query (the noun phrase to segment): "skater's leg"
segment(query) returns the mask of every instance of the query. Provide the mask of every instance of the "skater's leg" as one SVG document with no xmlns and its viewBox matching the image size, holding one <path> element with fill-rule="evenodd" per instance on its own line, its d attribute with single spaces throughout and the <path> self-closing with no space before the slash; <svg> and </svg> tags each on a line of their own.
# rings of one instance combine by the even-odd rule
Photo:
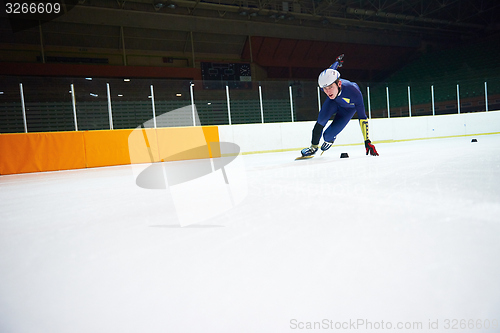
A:
<svg viewBox="0 0 500 333">
<path fill-rule="evenodd" d="M 324 132 L 323 134 L 323 138 L 325 142 L 333 142 L 336 138 L 336 137 L 345 127 L 348 124 L 355 112 L 355 110 L 348 110 L 341 108 L 339 108 L 332 122 Z"/>
</svg>

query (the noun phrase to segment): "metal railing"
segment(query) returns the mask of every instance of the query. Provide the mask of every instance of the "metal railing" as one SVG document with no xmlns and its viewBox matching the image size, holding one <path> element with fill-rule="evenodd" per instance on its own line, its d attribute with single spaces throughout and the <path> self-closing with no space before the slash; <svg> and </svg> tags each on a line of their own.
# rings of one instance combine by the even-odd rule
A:
<svg viewBox="0 0 500 333">
<path fill-rule="evenodd" d="M 318 112 L 326 97 L 313 81 L 213 82 L 164 79 L 128 79 L 37 77 L 16 77 L 2 76 L 0 80 L 0 133 L 97 130 L 135 128 L 139 126 L 161 127 L 283 122 L 306 121 L 316 120 Z M 424 82 L 358 83 L 364 99 L 366 113 L 369 118 L 411 117 L 415 116 L 487 111 L 500 109 L 500 77 L 462 82 Z M 156 116 L 177 110 L 183 110 L 172 122 L 156 124 Z"/>
</svg>

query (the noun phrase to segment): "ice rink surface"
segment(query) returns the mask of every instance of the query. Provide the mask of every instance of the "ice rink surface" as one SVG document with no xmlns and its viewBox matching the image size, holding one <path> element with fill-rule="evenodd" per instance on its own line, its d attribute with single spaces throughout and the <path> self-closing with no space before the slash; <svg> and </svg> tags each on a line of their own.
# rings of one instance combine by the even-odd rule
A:
<svg viewBox="0 0 500 333">
<path fill-rule="evenodd" d="M 476 136 L 478 143 L 471 143 L 471 137 L 377 144 L 380 157 L 365 156 L 363 146 L 334 147 L 322 156 L 311 160 L 295 161 L 298 151 L 238 156 L 244 163 L 247 191 L 245 197 L 233 208 L 199 223 L 180 227 L 170 189 L 152 190 L 138 187 L 131 166 L 0 176 L 0 333 L 193 332 L 242 332 L 263 333 L 307 331 L 420 332 L 500 332 L 500 135 Z M 202 212 L 205 204 L 202 200 L 186 200 L 193 211 Z M 343 151 L 350 155 L 346 160 L 338 158 Z"/>
</svg>

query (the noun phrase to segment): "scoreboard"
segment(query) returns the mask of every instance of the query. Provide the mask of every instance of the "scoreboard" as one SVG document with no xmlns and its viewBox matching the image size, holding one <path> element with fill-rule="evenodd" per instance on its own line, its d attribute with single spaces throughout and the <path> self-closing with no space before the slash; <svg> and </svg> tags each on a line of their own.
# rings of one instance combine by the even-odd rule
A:
<svg viewBox="0 0 500 333">
<path fill-rule="evenodd" d="M 224 63 L 202 62 L 201 65 L 203 84 L 205 89 L 225 89 L 227 84 L 230 88 L 239 89 L 251 89 L 252 85 L 251 68 L 249 63 Z"/>
</svg>

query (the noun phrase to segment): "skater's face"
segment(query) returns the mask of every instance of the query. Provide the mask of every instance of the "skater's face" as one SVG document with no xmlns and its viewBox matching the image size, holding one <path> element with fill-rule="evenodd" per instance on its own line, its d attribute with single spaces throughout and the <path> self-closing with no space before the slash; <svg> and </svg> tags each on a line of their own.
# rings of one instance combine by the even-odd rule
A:
<svg viewBox="0 0 500 333">
<path fill-rule="evenodd" d="M 328 86 L 323 88 L 323 90 L 327 96 L 331 99 L 335 99 L 338 95 L 342 83 L 339 79 L 337 84 L 335 82 Z"/>
</svg>

